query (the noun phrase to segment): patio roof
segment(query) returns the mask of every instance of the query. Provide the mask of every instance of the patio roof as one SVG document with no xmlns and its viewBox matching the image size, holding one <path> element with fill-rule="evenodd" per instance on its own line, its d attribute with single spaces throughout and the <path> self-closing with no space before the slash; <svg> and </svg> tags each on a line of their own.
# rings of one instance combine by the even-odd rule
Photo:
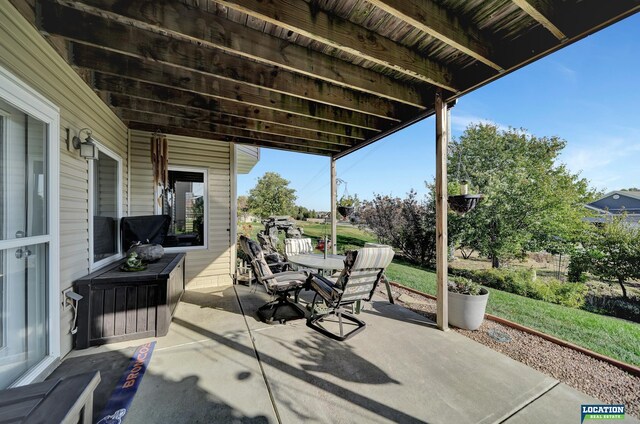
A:
<svg viewBox="0 0 640 424">
<path fill-rule="evenodd" d="M 543 0 L 285 0 L 281 1 L 245 0 L 124 1 L 114 0 L 10 0 L 28 20 L 34 24 L 65 59 L 131 129 L 148 130 L 330 156 L 336 159 L 434 113 L 436 92 L 441 90 L 446 103 L 640 10 L 640 0 L 570 0 L 559 2 Z"/>
</svg>

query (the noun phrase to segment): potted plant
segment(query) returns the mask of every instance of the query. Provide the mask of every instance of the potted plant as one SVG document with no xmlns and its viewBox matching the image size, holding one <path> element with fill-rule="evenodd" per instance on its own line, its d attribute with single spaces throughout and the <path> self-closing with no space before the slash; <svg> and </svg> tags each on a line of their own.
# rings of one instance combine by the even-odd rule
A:
<svg viewBox="0 0 640 424">
<path fill-rule="evenodd" d="M 487 289 L 472 281 L 466 278 L 459 277 L 455 277 L 448 283 L 448 298 L 449 324 L 463 329 L 474 330 L 478 329 L 483 321 L 489 294 Z"/>
<path fill-rule="evenodd" d="M 357 195 L 352 196 L 344 194 L 338 201 L 337 204 L 337 209 L 340 214 L 345 218 L 346 218 L 356 209 L 354 208 L 358 206 L 359 202 Z"/>
<path fill-rule="evenodd" d="M 465 180 L 461 180 L 459 187 L 459 194 L 455 195 L 448 195 L 448 202 L 451 209 L 457 213 L 462 214 L 462 215 L 470 211 L 476 207 L 479 201 L 483 198 L 482 194 L 469 194 L 468 192 L 469 182 Z"/>
</svg>

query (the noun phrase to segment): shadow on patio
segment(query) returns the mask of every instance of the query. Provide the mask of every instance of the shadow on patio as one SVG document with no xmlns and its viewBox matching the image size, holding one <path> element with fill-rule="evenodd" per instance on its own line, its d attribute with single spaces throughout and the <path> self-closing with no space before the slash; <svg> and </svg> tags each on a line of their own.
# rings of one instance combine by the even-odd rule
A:
<svg viewBox="0 0 640 424">
<path fill-rule="evenodd" d="M 346 342 L 331 340 L 306 327 L 304 320 L 271 326 L 258 321 L 251 313 L 269 298 L 260 287 L 235 286 L 226 288 L 193 290 L 186 293 L 166 337 L 159 338 L 148 370 L 126 418 L 127 423 L 148 422 L 277 422 L 288 423 L 311 422 L 445 422 L 449 423 L 518 421 L 521 409 L 558 390 L 571 406 L 590 399 L 583 397 L 573 399 L 558 382 L 454 332 L 444 333 L 434 328 L 430 321 L 402 307 L 377 299 L 361 313 L 368 329 Z M 103 381 L 96 395 L 95 405 L 98 412 L 124 369 L 134 346 L 145 341 L 134 341 L 93 348 L 72 353 L 54 376 L 94 369 L 102 370 Z M 570 420 L 579 417 L 579 408 L 564 411 Z"/>
</svg>

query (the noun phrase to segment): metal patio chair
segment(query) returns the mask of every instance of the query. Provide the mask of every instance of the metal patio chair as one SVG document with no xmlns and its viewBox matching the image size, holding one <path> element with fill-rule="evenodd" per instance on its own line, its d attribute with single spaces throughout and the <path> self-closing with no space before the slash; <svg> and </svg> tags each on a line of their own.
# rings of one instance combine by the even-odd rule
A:
<svg viewBox="0 0 640 424">
<path fill-rule="evenodd" d="M 311 313 L 306 324 L 313 329 L 333 339 L 341 341 L 346 340 L 364 329 L 367 324 L 345 309 L 346 306 L 350 306 L 359 301 L 369 301 L 372 297 L 376 287 L 381 280 L 385 269 L 391 262 L 395 252 L 389 247 L 366 247 L 359 250 L 346 252 L 345 266 L 340 275 L 335 282 L 317 274 L 312 274 L 310 278 L 310 287 L 315 293 L 311 306 Z M 338 318 L 339 334 L 330 331 L 321 323 L 330 315 L 334 315 Z M 343 319 L 355 324 L 356 328 L 344 334 Z M 327 307 L 316 305 L 319 296 L 324 302 Z"/>
<path fill-rule="evenodd" d="M 313 253 L 314 249 L 310 238 L 285 238 L 284 241 L 285 257 L 288 262 L 290 256 L 304 254 L 309 254 Z M 292 269 L 298 270 L 298 266 L 292 263 Z"/>
<path fill-rule="evenodd" d="M 285 262 L 267 264 L 262 249 L 258 243 L 243 235 L 240 239 L 240 247 L 249 259 L 256 278 L 265 288 L 268 293 L 276 297 L 276 299 L 260 307 L 256 313 L 263 322 L 270 323 L 278 322 L 283 323 L 290 320 L 304 318 L 306 314 L 304 309 L 297 304 L 300 291 L 305 287 L 309 274 L 301 271 L 288 271 L 273 273 L 271 268 L 276 266 L 285 269 L 290 265 Z M 289 300 L 292 292 L 294 296 L 294 301 Z"/>
</svg>

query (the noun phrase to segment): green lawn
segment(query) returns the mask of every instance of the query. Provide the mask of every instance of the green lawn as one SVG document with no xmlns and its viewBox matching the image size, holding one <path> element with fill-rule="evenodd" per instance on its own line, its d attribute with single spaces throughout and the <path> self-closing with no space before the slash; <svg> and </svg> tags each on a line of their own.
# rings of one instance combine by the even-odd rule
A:
<svg viewBox="0 0 640 424">
<path fill-rule="evenodd" d="M 365 242 L 376 242 L 376 239 L 374 235 L 363 231 L 356 227 L 339 225 L 337 228 L 337 232 L 338 252 L 342 254 L 345 250 L 356 249 L 363 246 Z M 330 224 L 320 224 L 303 222 L 296 223 L 304 229 L 304 235 L 309 237 L 315 240 L 322 238 L 326 235 L 330 237 L 331 229 Z"/>
<path fill-rule="evenodd" d="M 627 321 L 592 313 L 579 309 L 575 309 L 528 298 L 494 289 L 489 289 L 490 293 L 487 312 L 570 342 L 575 344 L 634 365 L 640 365 L 640 325 Z M 436 295 L 436 276 L 434 272 L 406 263 L 396 261 L 390 265 L 386 273 L 388 278 L 401 284 L 432 295 Z"/>
<path fill-rule="evenodd" d="M 634 365 L 640 365 L 640 325 L 631 322 L 528 298 L 490 288 L 490 294 L 487 312 L 492 314 L 557 337 L 575 344 Z M 436 295 L 436 277 L 434 272 L 396 259 L 388 268 L 386 274 L 390 280 L 429 294 Z M 350 226 L 338 226 L 338 251 L 342 252 L 351 248 L 358 248 L 366 242 L 376 242 L 375 236 Z M 299 222 L 307 236 L 316 239 L 330 233 L 330 225 Z M 253 237 L 263 225 L 255 223 L 251 232 Z"/>
</svg>

